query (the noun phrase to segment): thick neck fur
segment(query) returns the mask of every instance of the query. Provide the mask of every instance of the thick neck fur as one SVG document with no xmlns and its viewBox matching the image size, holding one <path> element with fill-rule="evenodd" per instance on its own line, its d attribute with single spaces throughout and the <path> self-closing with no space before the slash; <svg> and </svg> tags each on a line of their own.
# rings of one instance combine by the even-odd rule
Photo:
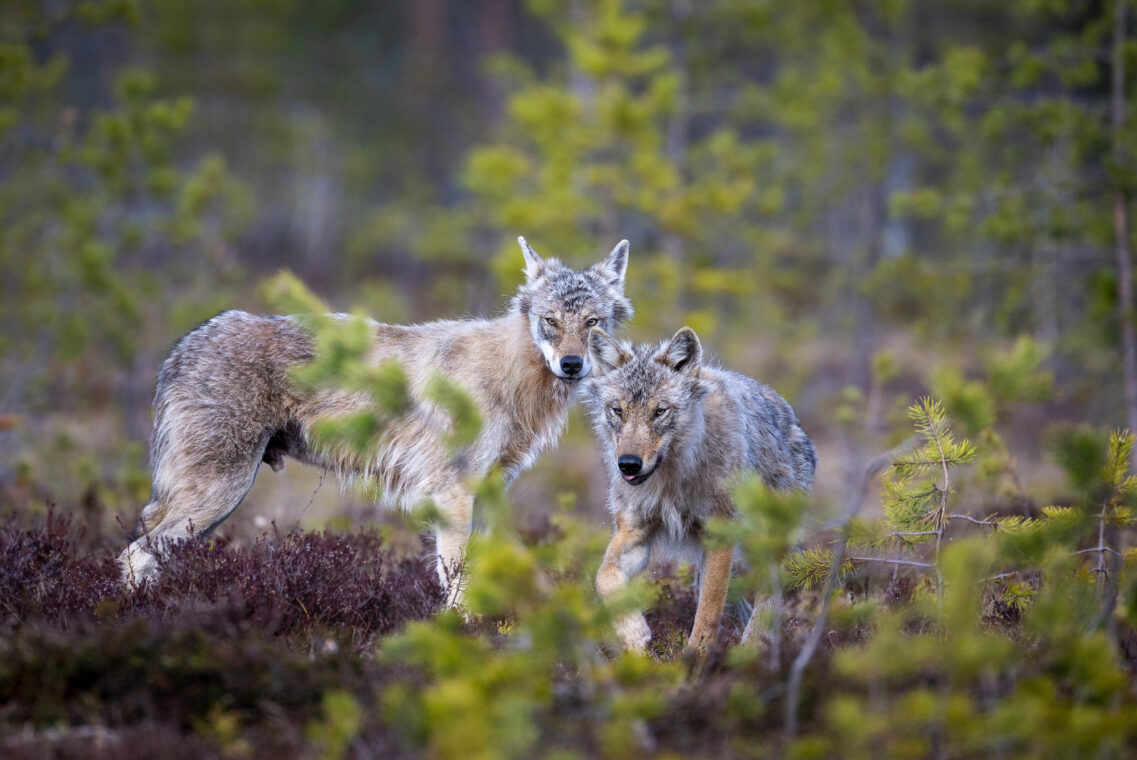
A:
<svg viewBox="0 0 1137 760">
<path fill-rule="evenodd" d="M 689 425 L 676 433 L 671 449 L 667 457 L 660 465 L 660 472 L 655 474 L 669 480 L 678 488 L 689 487 L 696 473 L 705 472 L 709 463 L 703 461 L 710 448 L 705 443 L 707 436 L 707 423 L 703 403 L 698 403 L 693 410 Z"/>
<path fill-rule="evenodd" d="M 508 431 L 503 431 L 502 446 L 498 459 L 509 479 L 533 463 L 538 455 L 556 442 L 567 420 L 568 410 L 574 397 L 574 388 L 556 377 L 547 366 L 531 335 L 528 320 L 515 305 L 506 314 L 494 320 L 492 331 L 497 337 L 498 355 L 487 359 L 498 365 L 489 375 L 497 387 L 486 390 L 498 400 L 497 412 Z"/>
<path fill-rule="evenodd" d="M 500 340 L 503 389 L 505 397 L 513 399 L 522 406 L 542 407 L 566 414 L 574 394 L 572 386 L 556 377 L 548 367 L 530 332 L 528 317 L 524 314 L 515 302 L 506 314 L 492 321 L 500 323 Z"/>
</svg>

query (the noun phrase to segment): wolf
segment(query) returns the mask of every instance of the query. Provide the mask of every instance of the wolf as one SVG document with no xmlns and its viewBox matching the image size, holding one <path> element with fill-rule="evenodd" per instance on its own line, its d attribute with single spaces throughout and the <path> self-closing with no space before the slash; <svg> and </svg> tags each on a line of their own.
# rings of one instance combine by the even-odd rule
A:
<svg viewBox="0 0 1137 760">
<path fill-rule="evenodd" d="M 631 346 L 616 341 L 600 327 L 589 332 L 589 345 L 597 370 L 582 390 L 584 402 L 603 453 L 609 477 L 608 506 L 614 520 L 614 532 L 595 579 L 600 596 L 609 597 L 645 568 L 654 545 L 698 556 L 700 585 L 696 616 L 686 648 L 690 651 L 704 650 L 716 635 L 724 607 L 735 549 L 729 547 L 703 552 L 699 544 L 702 527 L 713 517 L 731 518 L 737 514 L 728 490 L 731 479 L 746 470 L 756 471 L 770 488 L 810 490 L 817 463 L 815 445 L 800 425 L 792 407 L 771 388 L 741 374 L 705 364 L 699 338 L 690 327 L 682 327 L 667 343 Z M 616 620 L 617 632 L 628 649 L 643 650 L 652 638 L 644 616 L 637 612 Z"/>
<path fill-rule="evenodd" d="M 262 460 L 278 472 L 287 456 L 348 478 L 364 475 L 376 484 L 381 502 L 408 508 L 425 499 L 433 499 L 443 518 L 436 527 L 438 571 L 450 605 L 460 605 L 461 582 L 451 576 L 460 565 L 471 530 L 474 497 L 465 483 L 499 466 L 508 482 L 558 440 L 579 383 L 593 372 L 586 339 L 591 328 L 616 329 L 634 313 L 624 289 L 630 244 L 624 239 L 604 259 L 585 270 L 574 271 L 553 258 L 543 258 L 521 237 L 525 278 L 502 316 L 401 326 L 368 321 L 371 345 L 364 361 L 375 364 L 393 359 L 400 362 L 408 381 L 411 408 L 381 432 L 373 459 L 312 438 L 312 425 L 375 407 L 370 395 L 333 387 L 304 390 L 291 380 L 290 371 L 316 358 L 314 338 L 295 316 L 259 316 L 226 310 L 181 338 L 163 364 L 157 381 L 151 451 L 153 481 L 151 501 L 142 511 L 131 542 L 118 559 L 125 582 L 135 585 L 157 573 L 161 539 L 206 535 L 233 513 L 249 490 Z M 454 457 L 444 443 L 450 419 L 427 398 L 426 387 L 440 374 L 468 393 L 484 422 L 474 443 Z"/>
</svg>

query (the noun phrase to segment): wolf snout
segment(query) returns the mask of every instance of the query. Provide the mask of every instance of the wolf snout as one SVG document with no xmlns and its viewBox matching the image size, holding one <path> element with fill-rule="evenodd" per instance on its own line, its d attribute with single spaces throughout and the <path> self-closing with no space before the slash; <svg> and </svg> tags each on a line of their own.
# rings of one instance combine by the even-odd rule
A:
<svg viewBox="0 0 1137 760">
<path fill-rule="evenodd" d="M 620 471 L 626 476 L 634 476 L 641 472 L 643 465 L 643 461 L 639 456 L 625 454 L 618 457 L 617 464 Z"/>
<path fill-rule="evenodd" d="M 584 366 L 584 362 L 581 356 L 574 355 L 569 355 L 562 358 L 560 362 L 561 369 L 567 376 L 574 377 L 580 374 Z"/>
</svg>

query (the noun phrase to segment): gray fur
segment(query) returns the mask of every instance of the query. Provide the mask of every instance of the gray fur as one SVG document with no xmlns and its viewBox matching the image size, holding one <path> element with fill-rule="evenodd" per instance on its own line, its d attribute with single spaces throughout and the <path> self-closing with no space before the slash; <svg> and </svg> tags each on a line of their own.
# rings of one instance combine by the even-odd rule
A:
<svg viewBox="0 0 1137 760">
<path fill-rule="evenodd" d="M 521 239 L 528 277 L 502 317 L 397 326 L 368 321 L 374 340 L 366 361 L 399 360 L 408 378 L 413 401 L 411 409 L 382 432 L 374 456 L 363 459 L 351 451 L 316 445 L 309 435 L 313 422 L 367 409 L 373 403 L 367 395 L 332 387 L 305 393 L 290 380 L 290 370 L 314 358 L 314 342 L 296 319 L 280 316 L 262 317 L 234 310 L 220 314 L 180 339 L 162 366 L 157 383 L 151 454 L 154 476 L 151 501 L 141 513 L 134 541 L 119 558 L 126 582 L 136 583 L 157 572 L 155 540 L 206 534 L 232 514 L 250 488 L 261 460 L 279 471 L 286 456 L 333 471 L 346 479 L 364 475 L 375 483 L 381 501 L 408 508 L 426 497 L 433 499 L 447 520 L 438 529 L 439 572 L 453 603 L 459 602 L 460 583 L 448 583 L 446 573 L 460 564 L 471 525 L 473 499 L 465 483 L 499 465 L 510 480 L 559 439 L 578 380 L 589 374 L 588 364 L 576 379 L 565 377 L 558 364 L 566 354 L 588 354 L 584 347 L 591 326 L 616 327 L 633 312 L 623 293 L 628 244 L 624 240 L 606 259 L 589 269 L 575 272 L 553 259 L 543 259 Z M 468 393 L 479 408 L 484 423 L 478 438 L 460 457 L 450 457 L 444 442 L 450 419 L 426 398 L 427 384 L 440 372 Z"/>
<path fill-rule="evenodd" d="M 621 344 L 599 329 L 590 334 L 590 348 L 600 372 L 585 383 L 584 397 L 609 475 L 608 505 L 618 529 L 597 581 L 602 593 L 610 593 L 647 564 L 640 547 L 658 544 L 697 551 L 702 526 L 714 516 L 731 517 L 736 513 L 729 497 L 729 480 L 746 470 L 757 472 L 768 486 L 779 489 L 810 489 L 817 463 L 814 445 L 799 423 L 792 407 L 771 388 L 739 373 L 703 364 L 701 344 L 691 328 L 681 328 L 670 341 L 654 346 Z M 641 457 L 646 479 L 637 484 L 620 471 L 616 462 L 622 454 Z M 628 646 L 643 646 L 646 623 L 631 618 L 619 624 Z M 629 551 L 637 560 L 629 564 Z"/>
</svg>

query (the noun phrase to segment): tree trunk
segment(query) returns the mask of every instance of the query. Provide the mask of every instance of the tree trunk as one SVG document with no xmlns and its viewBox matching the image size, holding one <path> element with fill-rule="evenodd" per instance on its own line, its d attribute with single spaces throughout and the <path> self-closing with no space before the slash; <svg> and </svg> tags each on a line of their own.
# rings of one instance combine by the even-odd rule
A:
<svg viewBox="0 0 1137 760">
<path fill-rule="evenodd" d="M 479 51 L 483 61 L 489 57 L 509 50 L 513 37 L 511 7 L 510 0 L 479 0 L 477 20 Z M 502 115 L 505 95 L 495 78 L 482 71 L 479 74 L 481 85 L 480 105 L 483 117 L 490 124 L 498 123 Z"/>
<path fill-rule="evenodd" d="M 686 36 L 689 32 L 688 22 L 692 11 L 690 0 L 671 0 L 670 28 L 674 30 L 670 45 L 674 66 L 680 77 L 675 108 L 667 124 L 666 139 L 666 157 L 684 180 L 688 179 L 686 162 L 687 158 L 690 124 L 689 79 Z M 684 259 L 684 240 L 679 234 L 668 233 L 663 236 L 663 248 L 666 254 L 678 263 Z"/>
<path fill-rule="evenodd" d="M 424 167 L 430 180 L 439 182 L 447 175 L 442 165 L 442 134 L 447 126 L 436 123 L 437 101 L 449 72 L 448 47 L 448 10 L 446 0 L 414 0 L 410 5 L 410 32 L 409 71 L 404 90 L 409 95 L 410 109 L 415 127 L 422 137 L 417 142 L 419 153 L 418 165 Z"/>
<path fill-rule="evenodd" d="M 1114 223 L 1118 272 L 1118 304 L 1123 365 L 1124 397 L 1129 430 L 1137 433 L 1137 337 L 1134 326 L 1133 275 L 1129 249 L 1128 199 L 1126 186 L 1118 179 L 1114 192 Z M 1122 153 L 1125 122 L 1125 91 L 1124 48 L 1126 41 L 1126 0 L 1116 0 L 1112 52 L 1111 103 L 1112 148 L 1113 158 L 1119 172 L 1128 169 Z M 1132 466 L 1137 469 L 1137 449 L 1134 450 Z"/>
</svg>

